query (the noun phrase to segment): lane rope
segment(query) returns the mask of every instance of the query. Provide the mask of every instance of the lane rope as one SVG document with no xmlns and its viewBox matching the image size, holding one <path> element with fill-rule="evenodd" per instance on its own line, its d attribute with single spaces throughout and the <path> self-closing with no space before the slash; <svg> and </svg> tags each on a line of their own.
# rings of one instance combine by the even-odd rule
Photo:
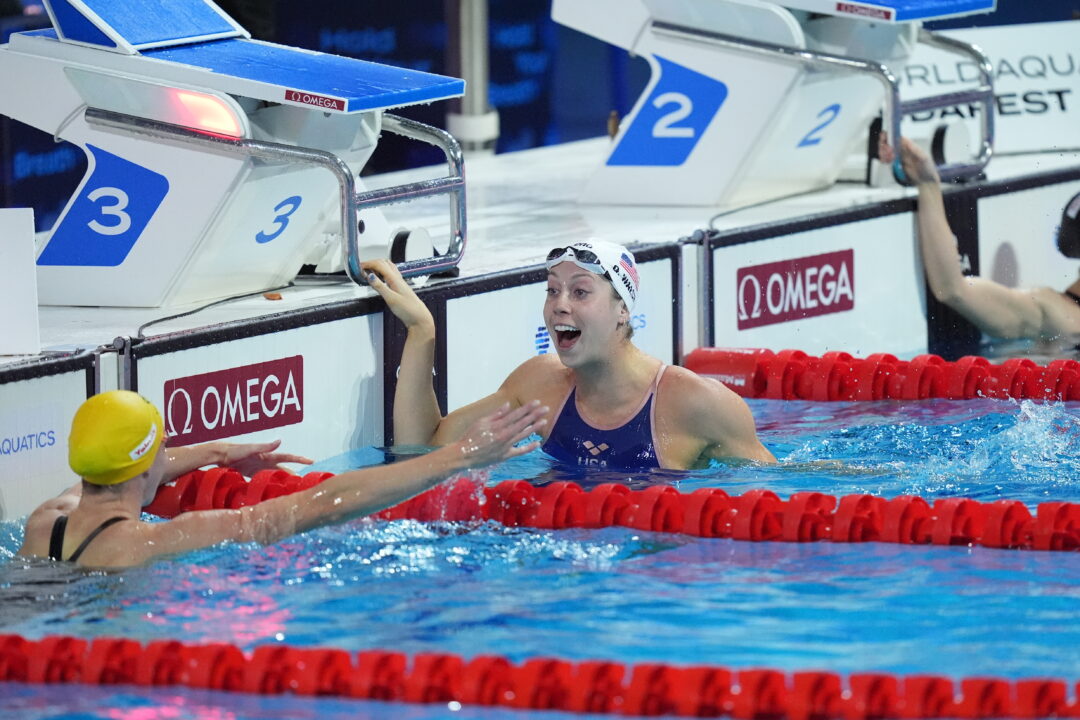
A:
<svg viewBox="0 0 1080 720">
<path fill-rule="evenodd" d="M 573 482 L 556 482 L 538 488 L 523 480 L 508 480 L 486 488 L 467 478 L 455 478 L 371 517 L 380 519 L 461 522 L 495 521 L 510 527 L 531 527 L 544 529 L 626 527 L 640 530 L 749 541 L 814 542 L 879 542 L 912 545 L 952 545 L 1047 551 L 1080 551 L 1080 503 L 1040 502 L 1034 514 L 1021 502 L 1007 499 L 985 502 L 964 498 L 942 498 L 931 501 L 909 494 L 888 499 L 867 494 L 835 496 L 818 492 L 797 492 L 785 500 L 768 489 L 755 489 L 733 496 L 718 488 L 703 488 L 685 494 L 668 485 L 635 490 L 616 484 L 602 484 L 588 490 Z M 249 481 L 233 469 L 217 468 L 189 473 L 161 488 L 146 512 L 168 518 L 192 510 L 237 508 L 310 488 L 334 476 L 330 473 L 309 473 L 301 477 L 280 469 L 259 472 Z"/>
<path fill-rule="evenodd" d="M 690 352 L 683 365 L 700 375 L 715 378 L 743 397 L 769 399 L 819 401 L 921 400 L 930 398 L 961 399 L 982 398 L 1051 401 L 1080 401 L 1080 361 L 1063 359 L 1041 366 L 1026 358 L 1013 358 L 996 365 L 983 357 L 967 356 L 953 362 L 932 354 L 920 355 L 909 361 L 903 361 L 888 353 L 878 353 L 859 359 L 845 352 L 829 352 L 817 358 L 799 350 L 772 351 L 765 349 L 731 348 L 701 348 Z"/>
<path fill-rule="evenodd" d="M 56 635 L 32 641 L 18 635 L 0 635 L 0 681 L 28 683 L 78 683 L 92 685 L 179 686 L 257 694 L 292 694 L 431 704 L 440 703 L 591 713 L 736 718 L 740 720 L 869 720 L 883 718 L 1040 718 L 1080 716 L 1080 682 L 1070 701 L 1066 682 L 1059 679 L 948 678 L 943 676 L 876 673 L 839 674 L 813 671 L 788 673 L 772 669 L 732 669 L 708 666 L 682 667 L 659 663 L 623 664 L 601 660 L 573 661 L 542 657 L 516 663 L 498 655 L 482 655 L 469 659 L 447 653 L 419 653 L 411 657 L 399 652 L 372 650 L 352 654 L 340 649 L 296 648 L 280 644 L 258 646 L 248 653 L 231 644 L 188 644 L 169 639 L 145 643 L 123 638 L 101 637 L 90 640 Z"/>
</svg>

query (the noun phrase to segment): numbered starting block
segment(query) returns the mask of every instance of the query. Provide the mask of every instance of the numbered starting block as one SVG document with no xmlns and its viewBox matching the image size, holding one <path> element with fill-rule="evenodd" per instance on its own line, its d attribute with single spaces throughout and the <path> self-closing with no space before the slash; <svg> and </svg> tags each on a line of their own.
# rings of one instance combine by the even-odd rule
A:
<svg viewBox="0 0 1080 720">
<path fill-rule="evenodd" d="M 645 58 L 652 68 L 651 81 L 621 126 L 603 166 L 592 176 L 581 199 L 593 203 L 696 205 L 736 208 L 833 185 L 852 152 L 866 153 L 870 125 L 879 116 L 893 143 L 900 137 L 900 118 L 907 113 L 968 103 L 980 105 L 982 136 L 969 162 L 940 165 L 946 179 L 976 176 L 990 159 L 993 145 L 993 90 L 990 64 L 978 48 L 922 30 L 921 21 L 995 10 L 995 0 L 884 0 L 849 2 L 830 0 L 595 0 L 553 0 L 553 19 Z M 979 84 L 969 90 L 903 102 L 896 76 L 919 41 L 962 55 L 980 70 Z M 897 180 L 905 182 L 896 164 Z"/>
<path fill-rule="evenodd" d="M 203 0 L 173 0 L 161 3 L 132 0 L 44 0 L 54 28 L 17 34 L 0 48 L 0 112 L 83 148 L 89 159 L 87 174 L 57 223 L 40 241 L 37 260 L 39 297 L 42 304 L 134 306 L 180 305 L 279 286 L 291 281 L 304 263 L 338 264 L 358 282 L 360 257 L 387 256 L 392 233 L 378 206 L 441 193 L 449 197 L 451 238 L 447 253 L 403 264 L 406 274 L 426 273 L 456 265 L 465 249 L 465 208 L 463 168 L 458 144 L 443 131 L 384 113 L 389 108 L 459 96 L 465 89 L 461 80 L 256 41 L 213 3 Z M 383 130 L 436 145 L 445 151 L 450 171 L 445 178 L 365 192 L 357 178 Z"/>
</svg>

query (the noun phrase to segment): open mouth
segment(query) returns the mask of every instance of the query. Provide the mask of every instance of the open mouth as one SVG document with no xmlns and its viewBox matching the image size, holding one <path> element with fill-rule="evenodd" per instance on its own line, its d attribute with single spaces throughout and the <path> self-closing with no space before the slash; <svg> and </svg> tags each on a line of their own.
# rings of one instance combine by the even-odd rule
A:
<svg viewBox="0 0 1080 720">
<path fill-rule="evenodd" d="M 561 350 L 565 350 L 570 348 L 576 343 L 582 332 L 577 328 L 573 326 L 563 324 L 559 324 L 554 326 L 557 347 Z"/>
</svg>

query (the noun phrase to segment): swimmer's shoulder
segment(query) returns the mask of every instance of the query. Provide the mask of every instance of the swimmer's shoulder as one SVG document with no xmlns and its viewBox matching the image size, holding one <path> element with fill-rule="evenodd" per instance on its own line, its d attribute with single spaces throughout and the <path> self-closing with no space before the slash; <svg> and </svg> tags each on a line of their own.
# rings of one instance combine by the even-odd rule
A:
<svg viewBox="0 0 1080 720">
<path fill-rule="evenodd" d="M 573 381 L 572 371 L 565 367 L 555 354 L 546 354 L 533 357 L 523 362 L 509 375 L 502 387 L 523 402 L 538 399 L 545 403 L 550 404 L 569 391 Z"/>
<path fill-rule="evenodd" d="M 737 394 L 715 379 L 702 376 L 683 367 L 674 365 L 666 368 L 660 382 L 658 389 L 657 409 L 680 424 L 696 424 L 707 418 L 722 420 L 733 413 L 740 414 L 746 411 L 746 404 Z"/>
<path fill-rule="evenodd" d="M 18 554 L 24 556 L 46 556 L 53 525 L 60 516 L 70 514 L 78 505 L 78 496 L 70 490 L 59 496 L 46 501 L 39 506 L 28 516 L 24 530 L 24 542 Z"/>
<path fill-rule="evenodd" d="M 672 365 L 665 368 L 658 390 L 661 395 L 669 395 L 675 401 L 684 406 L 709 406 L 717 402 L 725 403 L 740 402 L 739 396 L 717 380 L 700 375 L 684 367 Z"/>
<path fill-rule="evenodd" d="M 1043 336 L 1056 336 L 1064 333 L 1071 334 L 1080 332 L 1080 305 L 1059 291 L 1049 287 L 1037 287 L 1030 291 L 1032 297 L 1040 307 L 1043 317 L 1043 326 L 1040 330 Z"/>
</svg>

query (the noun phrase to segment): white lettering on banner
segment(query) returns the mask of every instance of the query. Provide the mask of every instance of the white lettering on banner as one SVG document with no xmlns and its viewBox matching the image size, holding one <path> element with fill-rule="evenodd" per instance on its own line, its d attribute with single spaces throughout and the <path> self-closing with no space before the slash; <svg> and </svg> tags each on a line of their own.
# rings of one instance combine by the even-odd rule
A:
<svg viewBox="0 0 1080 720">
<path fill-rule="evenodd" d="M 41 449 L 54 446 L 56 442 L 55 431 L 50 429 L 14 436 L 6 436 L 0 437 L 0 455 L 9 455 Z"/>
<path fill-rule="evenodd" d="M 167 381 L 165 385 L 166 422 L 174 445 L 184 445 L 298 423 L 303 421 L 303 356 L 294 357 Z"/>
<path fill-rule="evenodd" d="M 1076 146 L 1080 138 L 1080 55 L 1076 51 L 1076 22 L 1060 21 L 945 31 L 946 35 L 978 46 L 987 54 L 995 93 L 993 107 L 997 121 L 995 128 L 995 150 L 999 152 L 1026 152 Z M 980 80 L 979 68 L 974 62 L 949 56 L 920 43 L 899 76 L 914 96 L 973 88 Z M 904 116 L 910 132 L 916 137 L 927 132 L 919 127 L 947 121 L 980 119 L 984 106 L 973 103 L 964 103 L 956 106 L 928 110 Z"/>
<path fill-rule="evenodd" d="M 853 250 L 837 252 L 742 268 L 737 271 L 737 324 L 739 330 L 854 309 Z"/>
<path fill-rule="evenodd" d="M 345 111 L 345 103 L 343 100 L 290 89 L 285 91 L 285 100 L 290 101 L 341 111 Z"/>
</svg>

